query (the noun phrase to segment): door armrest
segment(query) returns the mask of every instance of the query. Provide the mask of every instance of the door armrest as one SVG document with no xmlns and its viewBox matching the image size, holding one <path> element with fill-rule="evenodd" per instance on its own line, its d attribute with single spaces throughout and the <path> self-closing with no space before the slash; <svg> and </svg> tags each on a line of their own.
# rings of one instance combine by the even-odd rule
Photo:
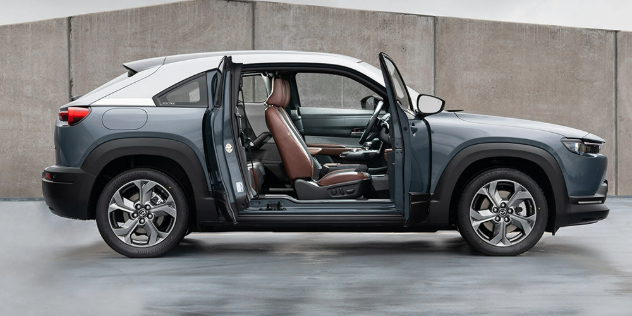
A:
<svg viewBox="0 0 632 316">
<path fill-rule="evenodd" d="M 322 151 L 322 148 L 312 147 L 308 147 L 308 151 L 312 157 L 313 156 L 316 155 Z"/>
</svg>

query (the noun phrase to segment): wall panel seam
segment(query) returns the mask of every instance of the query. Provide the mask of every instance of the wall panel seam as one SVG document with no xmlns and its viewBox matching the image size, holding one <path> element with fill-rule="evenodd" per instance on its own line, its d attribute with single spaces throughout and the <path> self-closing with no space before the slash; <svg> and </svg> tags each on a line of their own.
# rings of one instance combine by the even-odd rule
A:
<svg viewBox="0 0 632 316">
<path fill-rule="evenodd" d="M 73 16 L 71 16 L 67 18 L 67 44 L 67 60 L 68 66 L 67 64 L 68 70 L 68 100 L 69 102 L 72 98 L 73 79 L 72 76 L 72 62 L 71 58 L 72 52 L 71 40 L 72 36 L 71 37 L 72 29 L 72 24 Z"/>
<path fill-rule="evenodd" d="M 614 194 L 619 196 L 619 159 L 618 155 L 619 143 L 619 137 L 618 122 L 619 118 L 618 113 L 618 69 L 619 65 L 618 60 L 618 35 L 619 31 L 614 31 L 614 131 L 615 129 L 614 138 L 614 174 L 615 190 Z"/>
<path fill-rule="evenodd" d="M 437 88 L 437 33 L 438 17 L 433 17 L 433 84 L 432 93 L 433 95 L 437 95 L 436 86 Z"/>
</svg>

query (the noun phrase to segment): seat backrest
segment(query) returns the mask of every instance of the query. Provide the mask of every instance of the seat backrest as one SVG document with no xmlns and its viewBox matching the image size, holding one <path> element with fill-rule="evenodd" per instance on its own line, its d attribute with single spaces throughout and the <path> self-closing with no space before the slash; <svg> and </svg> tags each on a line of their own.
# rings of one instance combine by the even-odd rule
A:
<svg viewBox="0 0 632 316">
<path fill-rule="evenodd" d="M 313 159 L 309 153 L 306 144 L 292 122 L 285 109 L 288 105 L 290 101 L 290 86 L 287 80 L 276 78 L 273 83 L 272 92 L 266 101 L 269 106 L 265 111 L 265 118 L 268 128 L 271 133 L 281 156 L 287 176 L 292 182 L 297 179 L 312 179 L 314 171 Z"/>
</svg>

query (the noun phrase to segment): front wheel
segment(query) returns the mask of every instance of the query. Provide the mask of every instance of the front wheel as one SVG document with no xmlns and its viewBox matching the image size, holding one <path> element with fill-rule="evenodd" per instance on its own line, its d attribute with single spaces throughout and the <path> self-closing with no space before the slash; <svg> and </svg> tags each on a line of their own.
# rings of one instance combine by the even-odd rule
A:
<svg viewBox="0 0 632 316">
<path fill-rule="evenodd" d="M 548 211 L 545 195 L 539 185 L 531 178 L 518 170 L 507 168 L 498 168 L 485 171 L 472 179 L 466 186 L 461 197 L 458 208 L 457 217 L 459 231 L 465 240 L 478 251 L 487 255 L 517 255 L 525 252 L 532 248 L 542 237 L 547 223 Z"/>
<path fill-rule="evenodd" d="M 114 250 L 128 257 L 156 257 L 164 254 L 174 248 L 183 238 L 188 228 L 188 209 L 185 196 L 182 190 L 173 179 L 161 172 L 150 169 L 135 169 L 123 173 L 112 179 L 103 190 L 97 203 L 96 216 L 97 225 L 100 233 L 105 242 Z"/>
</svg>

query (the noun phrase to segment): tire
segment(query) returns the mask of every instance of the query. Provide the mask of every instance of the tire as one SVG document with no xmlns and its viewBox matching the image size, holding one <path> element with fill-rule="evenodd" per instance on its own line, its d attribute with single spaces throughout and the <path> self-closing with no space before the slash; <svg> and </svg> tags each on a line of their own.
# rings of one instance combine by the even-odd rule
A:
<svg viewBox="0 0 632 316">
<path fill-rule="evenodd" d="M 96 220 L 99 231 L 104 241 L 115 251 L 128 257 L 137 258 L 158 257 L 168 252 L 180 243 L 188 229 L 189 214 L 186 197 L 182 189 L 172 178 L 161 172 L 150 169 L 134 169 L 125 172 L 115 177 L 106 185 L 99 198 L 96 209 Z"/>
<path fill-rule="evenodd" d="M 507 168 L 498 168 L 485 171 L 471 179 L 462 192 L 457 211 L 457 221 L 459 232 L 469 245 L 479 252 L 486 255 L 499 256 L 510 256 L 522 254 L 530 249 L 539 241 L 543 234 L 547 223 L 548 215 L 547 201 L 541 187 L 531 178 L 518 170 Z"/>
</svg>

